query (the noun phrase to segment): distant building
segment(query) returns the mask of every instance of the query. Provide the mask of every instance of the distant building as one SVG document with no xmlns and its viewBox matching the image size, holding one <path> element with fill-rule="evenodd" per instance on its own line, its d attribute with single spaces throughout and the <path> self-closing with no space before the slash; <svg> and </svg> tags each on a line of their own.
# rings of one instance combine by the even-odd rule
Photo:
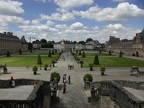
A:
<svg viewBox="0 0 144 108">
<path fill-rule="evenodd" d="M 69 51 L 80 50 L 100 50 L 98 49 L 102 46 L 101 45 L 97 40 L 95 41 L 96 40 L 87 43 L 85 44 L 81 44 L 72 42 L 72 41 L 63 40 L 54 44 L 54 49 L 57 49 L 59 51 L 65 50 Z"/>
<path fill-rule="evenodd" d="M 19 52 L 19 48 L 20 50 L 22 46 L 20 45 L 22 44 L 20 39 L 16 36 L 14 36 L 12 32 L 8 32 L 6 33 L 5 31 L 4 33 L 0 33 L 0 54 L 6 54 L 8 50 L 10 53 L 15 53 Z"/>
<path fill-rule="evenodd" d="M 128 55 L 139 56 L 144 57 L 144 30 L 141 31 L 143 32 L 137 33 L 136 32 L 136 36 L 131 40 L 129 40 L 125 39 L 121 40 L 118 38 L 113 37 L 115 36 L 110 36 L 109 40 L 106 45 L 106 50 L 109 51 L 109 50 L 114 52 L 115 53 L 119 53 L 121 50 L 124 54 Z"/>
<path fill-rule="evenodd" d="M 28 43 L 25 39 L 25 36 L 22 36 L 21 40 L 22 44 L 21 50 L 24 51 L 28 51 Z"/>
<path fill-rule="evenodd" d="M 40 50 L 41 48 L 41 41 L 34 41 L 33 44 L 33 49 Z"/>
</svg>

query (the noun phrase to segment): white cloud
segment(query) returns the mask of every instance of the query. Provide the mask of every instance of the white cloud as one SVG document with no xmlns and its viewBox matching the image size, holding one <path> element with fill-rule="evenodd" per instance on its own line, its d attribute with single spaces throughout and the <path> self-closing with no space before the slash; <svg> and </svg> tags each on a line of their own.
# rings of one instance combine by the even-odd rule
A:
<svg viewBox="0 0 144 108">
<path fill-rule="evenodd" d="M 120 24 L 110 24 L 106 26 L 108 29 L 115 30 L 123 29 L 123 26 Z"/>
<path fill-rule="evenodd" d="M 55 24 L 55 22 L 49 21 L 48 20 L 46 25 L 51 26 Z"/>
<path fill-rule="evenodd" d="M 69 12 L 63 14 L 57 13 L 53 13 L 51 16 L 42 14 L 40 16 L 42 20 L 50 20 L 63 21 L 71 21 L 75 19 L 73 14 Z"/>
<path fill-rule="evenodd" d="M 55 28 L 50 28 L 49 26 L 41 24 L 42 25 L 33 25 L 29 26 L 29 25 L 20 26 L 18 27 L 23 29 L 23 31 L 28 31 L 31 32 L 29 31 L 42 32 L 46 32 L 53 33 L 59 31 Z"/>
<path fill-rule="evenodd" d="M 24 20 L 23 18 L 15 16 L 5 16 L 7 15 L 3 16 L 5 15 L 0 15 L 0 23 L 8 23 L 13 24 L 22 25 L 29 24 L 29 20 Z"/>
<path fill-rule="evenodd" d="M 71 26 L 70 24 L 70 29 L 73 30 L 82 30 L 87 28 L 82 24 L 83 23 L 77 22 L 75 24 L 74 22 Z"/>
<path fill-rule="evenodd" d="M 118 2 L 123 2 L 127 0 L 113 0 L 111 1 Z"/>
<path fill-rule="evenodd" d="M 54 0 L 55 3 L 59 6 L 64 9 L 66 9 L 71 10 L 69 9 L 80 7 L 86 5 L 92 5 L 94 2 L 94 0 Z"/>
<path fill-rule="evenodd" d="M 6 15 L 19 16 L 23 14 L 24 12 L 25 11 L 21 8 L 22 4 L 21 2 L 16 1 L 4 0 L 0 0 L 0 15 Z"/>
<path fill-rule="evenodd" d="M 139 8 L 136 5 L 132 4 L 127 3 L 129 2 L 124 2 L 119 4 L 118 4 L 116 8 L 110 8 L 110 7 L 102 9 L 97 6 L 91 7 L 87 10 L 85 11 L 73 11 L 74 14 L 78 16 L 81 16 L 83 18 L 93 19 L 93 20 L 105 22 L 123 22 L 129 19 L 135 18 L 144 17 L 144 10 L 143 10 Z"/>
<path fill-rule="evenodd" d="M 62 25 L 59 24 L 54 26 L 58 29 L 66 29 L 67 27 L 67 25 L 66 24 L 62 24 Z"/>
<path fill-rule="evenodd" d="M 31 23 L 35 25 L 36 25 L 40 24 L 39 20 L 32 20 L 32 22 Z"/>
</svg>

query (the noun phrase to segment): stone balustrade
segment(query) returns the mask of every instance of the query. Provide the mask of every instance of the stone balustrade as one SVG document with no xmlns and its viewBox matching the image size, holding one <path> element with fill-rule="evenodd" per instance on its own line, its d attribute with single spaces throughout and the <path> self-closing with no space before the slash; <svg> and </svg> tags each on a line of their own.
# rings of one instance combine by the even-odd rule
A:
<svg viewBox="0 0 144 108">
<path fill-rule="evenodd" d="M 50 82 L 46 81 L 27 79 L 15 79 L 16 86 L 27 85 L 34 85 L 32 84 L 37 83 L 37 86 L 33 90 L 29 96 L 26 100 L 0 100 L 0 108 L 41 108 L 45 106 L 45 108 L 49 108 L 50 107 L 51 95 Z M 0 80 L 0 86 L 1 90 L 3 88 L 8 88 L 10 87 L 9 82 L 8 80 Z M 48 105 L 45 105 L 46 104 Z"/>
<path fill-rule="evenodd" d="M 131 82 L 129 83 L 125 81 L 102 81 L 100 82 L 96 82 L 90 83 L 92 87 L 90 88 L 94 88 L 91 91 L 91 98 L 94 100 L 98 100 L 98 97 L 103 96 L 110 96 L 110 98 L 118 104 L 120 108 L 144 108 L 144 101 L 142 101 L 133 95 L 125 89 L 122 86 L 126 86 L 130 87 L 130 86 L 134 88 L 134 87 L 138 89 L 139 87 L 140 89 L 142 84 L 143 85 L 142 81 L 141 83 Z M 122 85 L 121 87 L 121 83 Z M 99 84 L 99 88 L 98 86 Z M 95 83 L 97 84 L 94 84 Z"/>
</svg>

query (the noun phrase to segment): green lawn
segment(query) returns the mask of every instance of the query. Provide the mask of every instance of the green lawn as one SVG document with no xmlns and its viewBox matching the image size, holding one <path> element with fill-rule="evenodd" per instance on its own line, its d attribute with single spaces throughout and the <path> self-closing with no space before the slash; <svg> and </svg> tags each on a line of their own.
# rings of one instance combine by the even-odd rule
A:
<svg viewBox="0 0 144 108">
<path fill-rule="evenodd" d="M 121 57 L 123 58 L 116 57 L 112 56 L 114 57 L 99 57 L 99 62 L 101 66 L 101 64 L 107 67 L 127 67 L 136 66 L 143 67 L 144 65 L 144 61 L 138 60 L 127 58 Z M 85 67 L 89 66 L 89 63 L 93 63 L 94 57 L 88 57 L 84 58 L 80 57 L 80 59 L 84 61 L 84 66 L 87 66 Z"/>
<path fill-rule="evenodd" d="M 24 56 L 18 56 L 4 57 L 0 57 L 0 64 L 4 64 L 5 61 L 8 67 L 9 66 L 26 66 L 27 63 L 29 66 L 33 66 L 33 65 L 37 64 L 37 62 L 38 56 L 26 56 L 22 55 Z M 41 56 L 42 63 L 45 64 L 43 63 L 48 63 L 48 65 L 50 65 L 52 60 L 54 60 L 58 57 L 56 56 L 51 57 L 45 56 Z"/>
</svg>

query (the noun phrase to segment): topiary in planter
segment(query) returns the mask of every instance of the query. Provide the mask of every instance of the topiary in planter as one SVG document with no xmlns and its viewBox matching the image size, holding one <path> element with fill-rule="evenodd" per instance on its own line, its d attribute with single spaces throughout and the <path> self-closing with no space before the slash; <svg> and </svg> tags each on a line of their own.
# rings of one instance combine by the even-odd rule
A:
<svg viewBox="0 0 144 108">
<path fill-rule="evenodd" d="M 48 64 L 46 62 L 44 65 L 44 70 L 47 70 Z"/>
<path fill-rule="evenodd" d="M 86 80 L 87 78 L 89 82 L 92 82 L 93 80 L 93 78 L 91 74 L 86 74 L 83 78 L 84 83 Z"/>
<path fill-rule="evenodd" d="M 34 75 L 38 73 L 37 72 L 38 68 L 35 64 L 32 69 L 34 73 Z"/>
<path fill-rule="evenodd" d="M 55 62 L 56 64 L 55 60 L 52 61 L 53 67 L 55 67 Z"/>
<path fill-rule="evenodd" d="M 60 78 L 60 74 L 56 72 L 52 72 L 54 73 L 51 73 L 50 80 L 51 81 L 53 82 L 56 77 L 58 82 L 59 82 L 61 77 Z"/>
<path fill-rule="evenodd" d="M 104 73 L 106 69 L 107 68 L 103 65 L 100 66 L 101 75 L 104 75 Z"/>
<path fill-rule="evenodd" d="M 89 64 L 90 70 L 91 72 L 93 69 L 93 64 L 91 63 Z"/>
<path fill-rule="evenodd" d="M 85 62 L 81 61 L 80 60 L 81 68 L 83 67 L 83 63 Z"/>
</svg>

